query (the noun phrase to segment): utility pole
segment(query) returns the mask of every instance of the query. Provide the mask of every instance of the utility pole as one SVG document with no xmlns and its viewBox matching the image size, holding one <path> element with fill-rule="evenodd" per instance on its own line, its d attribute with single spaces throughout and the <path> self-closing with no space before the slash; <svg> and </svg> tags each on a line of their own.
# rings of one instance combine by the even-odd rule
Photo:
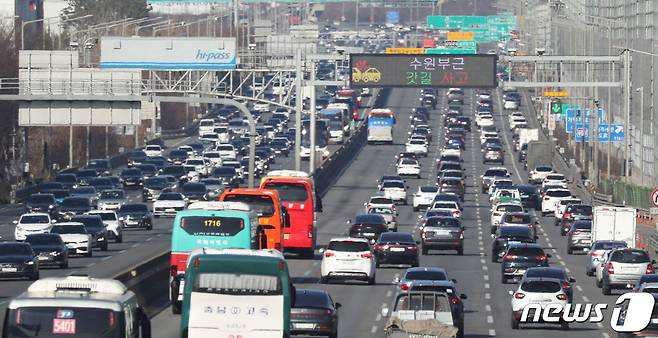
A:
<svg viewBox="0 0 658 338">
<path fill-rule="evenodd" d="M 296 97 L 295 104 L 296 102 L 295 126 L 296 130 L 295 137 L 295 170 L 301 170 L 301 119 L 303 106 L 302 93 L 302 79 L 303 75 L 302 66 L 302 50 L 298 48 L 295 60 L 296 60 L 296 77 L 295 81 Z"/>
<path fill-rule="evenodd" d="M 309 161 L 310 163 L 309 174 L 313 173 L 316 167 L 316 153 L 317 155 L 316 146 L 316 89 L 314 84 L 311 88 L 310 99 L 310 156 Z M 312 83 L 316 81 L 315 60 L 310 61 L 310 79 Z"/>
</svg>

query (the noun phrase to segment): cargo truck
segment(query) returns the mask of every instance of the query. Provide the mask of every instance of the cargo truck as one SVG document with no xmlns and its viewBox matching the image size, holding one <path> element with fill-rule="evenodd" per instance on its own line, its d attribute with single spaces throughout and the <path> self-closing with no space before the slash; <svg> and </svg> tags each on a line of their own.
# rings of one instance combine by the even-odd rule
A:
<svg viewBox="0 0 658 338">
<path fill-rule="evenodd" d="M 603 240 L 614 240 L 625 241 L 630 249 L 635 247 L 636 227 L 636 209 L 625 207 L 616 207 L 600 206 L 594 208 L 593 212 L 592 237 L 592 241 Z"/>
</svg>

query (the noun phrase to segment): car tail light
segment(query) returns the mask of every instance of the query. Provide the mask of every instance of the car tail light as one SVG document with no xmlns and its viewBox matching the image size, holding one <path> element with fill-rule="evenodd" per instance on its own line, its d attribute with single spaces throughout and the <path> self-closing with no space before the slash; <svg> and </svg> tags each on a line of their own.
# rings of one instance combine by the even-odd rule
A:
<svg viewBox="0 0 658 338">
<path fill-rule="evenodd" d="M 375 245 L 374 248 L 374 250 L 380 251 L 384 251 L 386 248 L 385 246 L 379 245 Z"/>
<path fill-rule="evenodd" d="M 199 258 L 197 257 L 195 257 L 194 263 L 194 267 L 197 268 L 199 267 Z"/>
<path fill-rule="evenodd" d="M 368 252 L 369 253 L 365 253 L 361 254 L 361 258 L 371 259 L 373 257 L 372 253 Z"/>
<path fill-rule="evenodd" d="M 565 294 L 561 293 L 562 294 L 559 294 L 556 296 L 558 300 L 567 300 L 567 296 Z"/>
<path fill-rule="evenodd" d="M 407 282 L 408 283 L 404 283 L 400 285 L 400 289 L 403 290 L 407 291 L 408 290 L 411 288 L 411 283 Z"/>
<path fill-rule="evenodd" d="M 614 267 L 612 263 L 608 263 L 607 266 L 608 275 L 609 274 L 614 274 Z"/>
<path fill-rule="evenodd" d="M 653 264 L 649 263 L 647 266 L 646 270 L 646 274 L 654 274 L 654 269 Z"/>
<path fill-rule="evenodd" d="M 537 259 L 540 262 L 546 262 L 547 260 L 547 256 L 538 256 Z"/>
<path fill-rule="evenodd" d="M 517 256 L 513 255 L 506 255 L 503 257 L 503 261 L 511 261 L 517 258 Z"/>
<path fill-rule="evenodd" d="M 566 211 L 563 215 L 563 218 L 568 219 L 570 219 L 572 216 L 572 214 L 567 212 Z"/>
<path fill-rule="evenodd" d="M 525 296 L 525 294 L 520 292 L 516 292 L 514 295 L 514 298 L 519 299 L 523 299 Z"/>
<path fill-rule="evenodd" d="M 417 249 L 417 247 L 415 246 L 407 246 L 406 249 L 412 251 L 416 251 Z"/>
<path fill-rule="evenodd" d="M 457 298 L 450 298 L 449 300 L 451 304 L 457 304 L 461 303 L 461 299 Z"/>
<path fill-rule="evenodd" d="M 458 210 L 454 210 L 453 212 L 452 210 L 452 215 L 454 216 L 458 216 L 462 213 Z"/>
<path fill-rule="evenodd" d="M 170 268 L 170 276 L 173 277 L 177 275 L 178 271 L 177 265 L 172 265 Z"/>
<path fill-rule="evenodd" d="M 459 239 L 462 240 L 464 239 L 464 232 L 463 230 L 460 232 Z"/>
<path fill-rule="evenodd" d="M 602 254 L 598 252 L 592 252 L 591 255 L 593 257 L 598 257 L 602 256 Z"/>
<path fill-rule="evenodd" d="M 570 283 L 566 281 L 563 281 L 561 284 L 561 285 L 563 289 L 567 289 L 571 287 Z"/>
<path fill-rule="evenodd" d="M 325 252 L 324 257 L 333 257 L 334 255 L 334 253 L 330 252 Z"/>
</svg>

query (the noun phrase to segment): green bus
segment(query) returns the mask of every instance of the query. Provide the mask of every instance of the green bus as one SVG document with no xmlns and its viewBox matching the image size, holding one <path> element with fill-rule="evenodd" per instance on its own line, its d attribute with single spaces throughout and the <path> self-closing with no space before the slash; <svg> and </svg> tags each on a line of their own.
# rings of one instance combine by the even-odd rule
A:
<svg viewBox="0 0 658 338">
<path fill-rule="evenodd" d="M 283 254 L 273 249 L 260 250 L 240 249 L 204 249 L 190 253 L 184 290 L 180 332 L 182 338 L 290 338 L 290 312 L 295 292 Z"/>
</svg>

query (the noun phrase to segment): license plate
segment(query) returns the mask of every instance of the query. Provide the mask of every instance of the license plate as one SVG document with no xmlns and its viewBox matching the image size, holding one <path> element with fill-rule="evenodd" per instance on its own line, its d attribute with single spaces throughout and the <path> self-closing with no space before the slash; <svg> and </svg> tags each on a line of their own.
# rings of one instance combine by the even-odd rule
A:
<svg viewBox="0 0 658 338">
<path fill-rule="evenodd" d="M 294 324 L 296 328 L 301 329 L 313 329 L 315 328 L 315 324 L 311 323 L 298 323 Z"/>
<path fill-rule="evenodd" d="M 390 251 L 395 252 L 403 252 L 406 250 L 403 248 L 391 248 Z"/>
<path fill-rule="evenodd" d="M 2 268 L 2 272 L 17 272 L 17 268 Z"/>
<path fill-rule="evenodd" d="M 363 236 L 373 236 L 376 234 L 372 233 L 363 233 Z"/>
<path fill-rule="evenodd" d="M 289 240 L 290 239 L 290 235 L 288 234 L 284 234 L 284 240 Z"/>
<path fill-rule="evenodd" d="M 38 259 L 40 261 L 44 261 L 49 259 L 48 257 L 44 256 L 39 256 Z"/>
</svg>

